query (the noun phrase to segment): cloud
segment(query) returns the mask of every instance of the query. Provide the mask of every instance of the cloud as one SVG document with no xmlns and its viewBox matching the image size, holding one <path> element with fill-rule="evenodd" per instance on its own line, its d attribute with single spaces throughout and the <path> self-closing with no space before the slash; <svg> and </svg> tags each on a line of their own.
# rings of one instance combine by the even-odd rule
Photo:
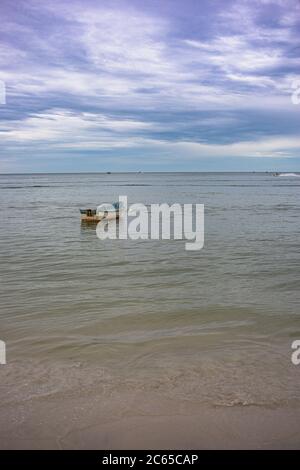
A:
<svg viewBox="0 0 300 470">
<path fill-rule="evenodd" d="M 25 147 L 28 155 L 42 148 L 48 153 L 76 151 L 81 153 L 83 160 L 88 149 L 103 151 L 113 149 L 122 157 L 122 149 L 143 148 L 159 152 L 170 151 L 187 158 L 194 155 L 216 157 L 222 156 L 297 157 L 300 149 L 297 133 L 300 119 L 298 110 L 291 103 L 291 84 L 298 77 L 299 50 L 295 47 L 299 24 L 291 12 L 300 10 L 298 2 L 262 1 L 247 2 L 243 0 L 229 1 L 225 8 L 223 2 L 203 2 L 200 13 L 194 14 L 195 2 L 187 1 L 184 12 L 176 14 L 172 1 L 166 0 L 164 7 L 146 1 L 144 7 L 138 2 L 111 2 L 75 1 L 71 8 L 67 2 L 29 0 L 24 7 L 13 9 L 10 2 L 3 2 L 3 40 L 0 50 L 0 79 L 5 81 L 7 90 L 7 105 L 0 108 L 1 117 L 0 132 L 1 143 L 0 158 L 20 158 Z"/>
<path fill-rule="evenodd" d="M 299 154 L 300 144 L 300 138 L 293 137 L 294 139 L 278 137 L 253 141 L 237 142 L 230 144 L 220 145 L 197 143 L 191 142 L 193 143 L 186 142 L 176 143 L 175 146 L 180 147 L 187 151 L 189 156 L 194 158 L 207 157 L 225 157 L 223 156 L 243 158 L 247 157 L 268 158 L 289 158 Z"/>
<path fill-rule="evenodd" d="M 117 119 L 103 115 L 83 112 L 77 113 L 62 109 L 57 109 L 44 113 L 37 114 L 20 121 L 10 121 L 1 128 L 1 132 L 2 142 L 12 143 L 17 142 L 22 142 L 22 144 L 35 143 L 39 143 L 45 146 L 55 143 L 58 147 L 62 145 L 72 147 L 76 141 L 83 144 L 90 141 L 91 137 L 99 146 L 103 140 L 110 136 L 110 146 L 115 133 L 122 134 L 126 134 L 154 127 L 151 123 L 137 121 L 130 119 Z"/>
</svg>

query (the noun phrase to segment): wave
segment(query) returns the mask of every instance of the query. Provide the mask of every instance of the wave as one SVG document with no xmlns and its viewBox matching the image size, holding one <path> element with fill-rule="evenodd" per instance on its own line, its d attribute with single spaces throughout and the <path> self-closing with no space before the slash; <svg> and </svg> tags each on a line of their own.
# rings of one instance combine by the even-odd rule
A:
<svg viewBox="0 0 300 470">
<path fill-rule="evenodd" d="M 283 173 L 278 176 L 282 177 L 300 177 L 300 174 L 292 173 Z"/>
</svg>

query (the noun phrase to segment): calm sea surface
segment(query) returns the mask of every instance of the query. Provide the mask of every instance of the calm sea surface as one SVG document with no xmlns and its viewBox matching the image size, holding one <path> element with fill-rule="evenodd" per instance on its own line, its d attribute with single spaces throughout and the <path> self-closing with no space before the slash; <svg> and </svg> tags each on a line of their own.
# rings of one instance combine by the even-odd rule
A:
<svg viewBox="0 0 300 470">
<path fill-rule="evenodd" d="M 2 388 L 1 402 L 6 404 L 63 393 L 70 397 L 72 393 L 107 394 L 128 390 L 134 393 L 154 390 L 167 397 L 220 406 L 249 405 L 274 406 L 300 406 L 299 370 L 290 361 L 292 340 L 300 338 L 300 254 L 299 243 L 300 225 L 299 210 L 300 178 L 295 176 L 273 177 L 269 174 L 191 173 L 149 173 L 145 174 L 82 174 L 0 175 L 0 260 L 0 338 L 6 342 L 8 364 L 0 369 Z M 117 200 L 119 195 L 127 195 L 130 203 L 203 203 L 205 207 L 205 245 L 201 251 L 184 251 L 184 241 L 100 241 L 95 234 L 95 227 L 81 226 L 79 209 Z"/>
</svg>

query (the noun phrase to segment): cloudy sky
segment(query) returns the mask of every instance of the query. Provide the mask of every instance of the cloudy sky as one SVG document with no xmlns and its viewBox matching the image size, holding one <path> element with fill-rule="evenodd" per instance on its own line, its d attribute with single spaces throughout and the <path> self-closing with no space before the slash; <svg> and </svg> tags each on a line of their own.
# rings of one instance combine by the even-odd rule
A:
<svg viewBox="0 0 300 470">
<path fill-rule="evenodd" d="M 73 0 L 0 0 L 0 78 L 6 89 L 6 103 L 0 103 L 0 172 L 127 171 L 300 170 L 300 104 L 293 104 L 291 97 L 300 87 L 300 2 L 295 0 Z"/>
</svg>

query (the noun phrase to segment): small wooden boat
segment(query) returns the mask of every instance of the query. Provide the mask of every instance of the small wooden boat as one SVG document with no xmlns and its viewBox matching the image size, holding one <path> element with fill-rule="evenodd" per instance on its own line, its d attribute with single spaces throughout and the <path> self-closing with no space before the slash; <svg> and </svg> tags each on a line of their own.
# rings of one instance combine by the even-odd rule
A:
<svg viewBox="0 0 300 470">
<path fill-rule="evenodd" d="M 80 209 L 81 216 L 81 220 L 83 221 L 90 222 L 97 222 L 101 220 L 103 218 L 98 217 L 95 209 Z"/>
<path fill-rule="evenodd" d="M 111 220 L 119 218 L 121 209 L 119 202 L 111 204 L 103 204 L 97 207 L 97 209 L 80 209 L 81 216 L 81 220 L 87 222 L 98 222 L 104 219 Z"/>
</svg>

